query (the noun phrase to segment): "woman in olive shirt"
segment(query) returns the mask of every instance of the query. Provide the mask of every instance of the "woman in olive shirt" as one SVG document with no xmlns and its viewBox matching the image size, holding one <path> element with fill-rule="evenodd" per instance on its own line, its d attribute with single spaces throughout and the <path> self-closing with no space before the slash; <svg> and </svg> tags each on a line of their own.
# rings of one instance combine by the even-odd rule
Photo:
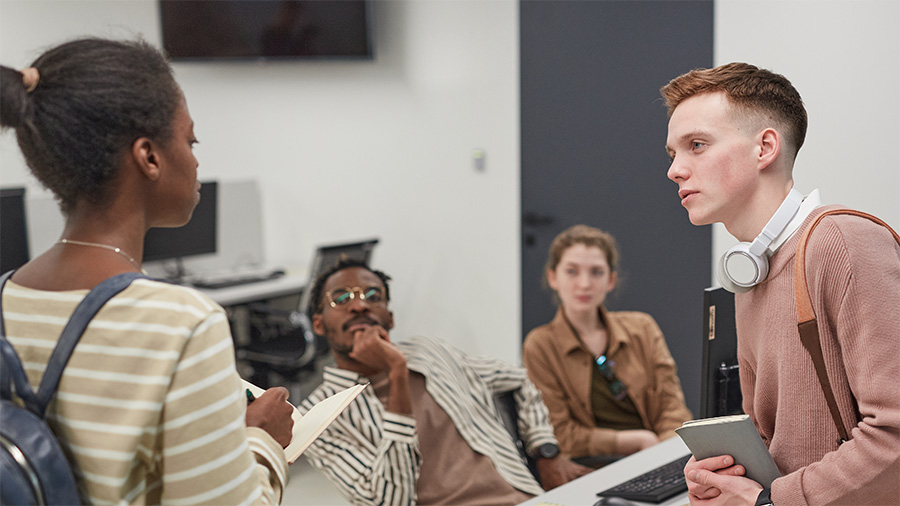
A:
<svg viewBox="0 0 900 506">
<path fill-rule="evenodd" d="M 616 458 L 633 453 L 675 435 L 674 429 L 693 417 L 685 404 L 675 365 L 660 329 L 652 317 L 645 313 L 628 311 L 608 312 L 603 303 L 616 284 L 618 256 L 614 239 L 603 231 L 583 225 L 576 225 L 558 235 L 551 245 L 546 266 L 546 280 L 555 293 L 559 308 L 553 321 L 531 331 L 524 342 L 523 360 L 532 381 L 541 391 L 562 451 L 586 464 L 596 467 Z"/>
</svg>

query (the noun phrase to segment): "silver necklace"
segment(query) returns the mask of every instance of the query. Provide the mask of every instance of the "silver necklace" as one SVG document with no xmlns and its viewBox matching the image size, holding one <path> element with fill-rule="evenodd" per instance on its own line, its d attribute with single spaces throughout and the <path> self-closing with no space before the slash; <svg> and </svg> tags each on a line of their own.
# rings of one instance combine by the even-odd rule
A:
<svg viewBox="0 0 900 506">
<path fill-rule="evenodd" d="M 65 245 L 68 244 L 97 247 L 110 250 L 121 255 L 129 261 L 133 265 L 140 270 L 141 268 L 139 264 L 135 260 L 135 259 L 119 248 L 114 246 L 103 244 L 72 240 L 63 238 L 56 243 Z"/>
</svg>

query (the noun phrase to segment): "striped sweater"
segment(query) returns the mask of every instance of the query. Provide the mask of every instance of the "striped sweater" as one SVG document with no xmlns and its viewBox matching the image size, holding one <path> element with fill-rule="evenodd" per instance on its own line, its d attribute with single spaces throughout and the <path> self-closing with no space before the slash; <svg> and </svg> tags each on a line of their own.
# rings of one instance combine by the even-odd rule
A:
<svg viewBox="0 0 900 506">
<path fill-rule="evenodd" d="M 495 359 L 468 356 L 440 341 L 421 337 L 417 337 L 395 343 L 406 355 L 408 369 L 424 375 L 428 392 L 453 421 L 460 434 L 473 450 L 490 458 L 500 475 L 515 488 L 536 496 L 544 492 L 521 460 L 518 452 L 497 414 L 492 397 L 499 393 L 516 391 L 520 432 L 530 454 L 544 443 L 556 443 L 548 413 L 535 386 L 529 381 L 525 370 Z M 324 472 L 331 482 L 354 504 L 371 505 L 410 505 L 416 502 L 415 490 L 421 461 L 414 417 L 387 412 L 371 388 L 367 388 L 304 454 L 314 467 Z M 367 383 L 368 379 L 350 371 L 330 367 L 325 369 L 323 383 L 298 408 L 304 412 L 323 399 L 357 383 Z"/>
<path fill-rule="evenodd" d="M 141 278 L 108 302 L 89 324 L 64 371 L 55 400 L 48 405 L 47 418 L 74 467 L 83 502 L 94 504 L 269 504 L 278 503 L 287 478 L 287 466 L 281 447 L 264 430 L 245 426 L 246 402 L 235 367 L 233 346 L 226 316 L 219 306 L 195 290 Z M 39 383 L 62 328 L 88 290 L 51 292 L 29 289 L 9 281 L 3 291 L 2 300 L 7 337 L 19 354 L 34 389 Z"/>
</svg>

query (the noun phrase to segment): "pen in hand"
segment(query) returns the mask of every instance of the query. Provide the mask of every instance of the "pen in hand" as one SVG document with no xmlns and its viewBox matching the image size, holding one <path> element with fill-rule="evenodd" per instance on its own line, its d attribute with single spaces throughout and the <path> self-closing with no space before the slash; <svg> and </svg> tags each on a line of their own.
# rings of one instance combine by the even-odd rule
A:
<svg viewBox="0 0 900 506">
<path fill-rule="evenodd" d="M 256 399 L 252 392 L 251 393 L 250 389 L 246 389 L 246 391 L 247 401 L 248 405 L 254 401 Z"/>
</svg>

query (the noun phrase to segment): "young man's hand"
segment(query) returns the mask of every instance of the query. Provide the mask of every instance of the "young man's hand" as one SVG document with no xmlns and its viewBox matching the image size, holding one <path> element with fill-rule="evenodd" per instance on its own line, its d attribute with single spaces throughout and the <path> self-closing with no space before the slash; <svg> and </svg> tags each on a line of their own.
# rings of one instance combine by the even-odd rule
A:
<svg viewBox="0 0 900 506">
<path fill-rule="evenodd" d="M 684 472 L 688 487 L 690 503 L 695 506 L 753 506 L 762 488 L 758 483 L 744 476 L 745 472 L 743 466 L 735 465 L 732 456 L 719 456 L 697 461 L 692 456 L 685 468 Z"/>
</svg>

